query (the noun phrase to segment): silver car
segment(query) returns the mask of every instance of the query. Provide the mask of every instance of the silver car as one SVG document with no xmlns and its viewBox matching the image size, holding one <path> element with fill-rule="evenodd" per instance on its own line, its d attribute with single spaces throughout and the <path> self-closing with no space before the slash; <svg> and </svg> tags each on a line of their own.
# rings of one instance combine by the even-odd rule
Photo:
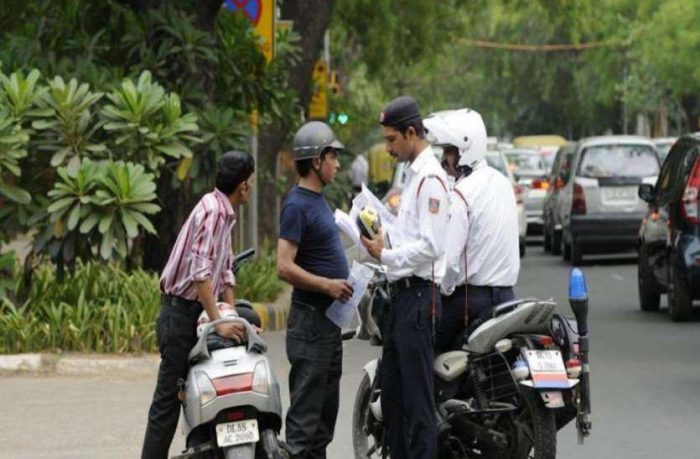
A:
<svg viewBox="0 0 700 459">
<path fill-rule="evenodd" d="M 546 192 L 543 208 L 543 214 L 544 226 L 543 230 L 544 242 L 544 250 L 555 255 L 561 255 L 561 243 L 562 225 L 561 216 L 555 211 L 559 206 L 563 189 L 571 178 L 572 163 L 576 147 L 576 142 L 570 142 L 565 145 L 560 147 L 556 153 L 549 176 L 549 185 Z"/>
<path fill-rule="evenodd" d="M 563 222 L 561 243 L 564 259 L 574 264 L 580 263 L 584 253 L 603 252 L 621 252 L 635 248 L 638 240 L 638 231 L 647 206 L 636 194 L 640 183 L 654 184 L 660 168 L 659 160 L 653 143 L 647 137 L 629 136 L 587 137 L 578 141 L 575 147 L 569 181 L 562 187 L 553 219 Z"/>
<path fill-rule="evenodd" d="M 523 187 L 524 191 L 524 203 L 527 220 L 527 234 L 541 234 L 543 226 L 543 219 L 542 214 L 545 195 L 549 184 L 547 177 L 547 167 L 545 162 L 538 150 L 530 149 L 512 149 L 503 151 L 509 167 L 519 185 Z"/>
</svg>

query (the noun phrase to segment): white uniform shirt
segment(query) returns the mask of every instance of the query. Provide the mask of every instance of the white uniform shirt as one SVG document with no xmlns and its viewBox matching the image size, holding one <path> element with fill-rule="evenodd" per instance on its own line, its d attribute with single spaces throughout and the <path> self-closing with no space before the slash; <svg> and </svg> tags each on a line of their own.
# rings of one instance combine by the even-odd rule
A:
<svg viewBox="0 0 700 459">
<path fill-rule="evenodd" d="M 456 287 L 465 284 L 465 245 L 466 247 L 466 268 L 468 275 L 467 284 L 479 286 L 504 287 L 513 286 L 517 281 L 520 267 L 517 207 L 512 185 L 505 176 L 482 161 L 476 165 L 471 174 L 457 182 L 454 189 L 460 192 L 467 202 L 467 206 L 454 190 L 451 197 L 450 219 L 446 231 L 446 251 L 447 261 L 446 272 L 441 288 L 443 294 L 450 295 Z"/>
<path fill-rule="evenodd" d="M 449 195 L 446 189 L 447 183 L 446 175 L 432 151 L 431 147 L 426 147 L 406 169 L 406 181 L 402 192 L 398 211 L 397 226 L 401 236 L 389 234 L 392 248 L 385 247 L 381 254 L 381 263 L 387 266 L 387 279 L 391 281 L 414 275 L 426 279 L 432 280 L 439 285 L 445 273 L 445 242 L 444 233 L 449 217 Z"/>
</svg>

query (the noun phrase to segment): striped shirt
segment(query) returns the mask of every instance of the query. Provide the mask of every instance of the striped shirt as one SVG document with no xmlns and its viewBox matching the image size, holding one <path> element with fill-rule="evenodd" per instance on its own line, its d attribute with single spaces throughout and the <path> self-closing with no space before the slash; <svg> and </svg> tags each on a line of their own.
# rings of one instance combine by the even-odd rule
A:
<svg viewBox="0 0 700 459">
<path fill-rule="evenodd" d="M 160 278 L 160 289 L 163 293 L 191 300 L 198 300 L 194 282 L 212 279 L 215 298 L 222 292 L 225 285 L 235 286 L 235 279 L 232 270 L 231 232 L 236 220 L 234 211 L 226 195 L 217 189 L 203 196 L 192 211 L 180 232 Z"/>
</svg>

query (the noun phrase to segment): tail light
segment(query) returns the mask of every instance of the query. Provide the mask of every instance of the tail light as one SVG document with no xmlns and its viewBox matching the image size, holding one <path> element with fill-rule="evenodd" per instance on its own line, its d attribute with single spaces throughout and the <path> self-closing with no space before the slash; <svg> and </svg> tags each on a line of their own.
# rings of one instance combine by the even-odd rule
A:
<svg viewBox="0 0 700 459">
<path fill-rule="evenodd" d="M 698 205 L 700 190 L 700 157 L 695 162 L 693 167 L 686 187 L 683 194 L 681 210 L 682 215 L 685 220 L 692 224 L 696 224 L 699 222 Z"/>
<path fill-rule="evenodd" d="M 573 196 L 571 213 L 574 214 L 581 215 L 586 214 L 586 206 L 585 195 L 583 191 L 583 187 L 578 183 L 574 183 L 573 192 Z"/>
<path fill-rule="evenodd" d="M 646 224 L 649 219 L 653 222 L 657 222 L 659 220 L 660 216 L 659 212 L 659 208 L 650 204 L 648 207 L 649 216 L 643 219 L 643 223 Z"/>
<path fill-rule="evenodd" d="M 546 335 L 542 335 L 540 336 L 539 337 L 539 343 L 544 347 L 552 346 L 554 343 L 554 339 L 550 336 Z"/>
<path fill-rule="evenodd" d="M 549 188 L 549 183 L 547 180 L 543 179 L 537 179 L 533 180 L 531 185 L 533 189 L 541 189 L 545 190 Z"/>
<path fill-rule="evenodd" d="M 565 364 L 568 377 L 574 379 L 580 377 L 582 370 L 582 365 L 580 360 L 576 359 L 568 359 Z"/>
<path fill-rule="evenodd" d="M 251 391 L 253 383 L 253 373 L 244 373 L 235 375 L 222 377 L 213 379 L 212 382 L 218 396 L 221 396 L 233 393 Z"/>
<path fill-rule="evenodd" d="M 518 184 L 514 184 L 513 186 L 513 190 L 515 194 L 517 204 L 523 204 L 524 200 L 523 196 L 524 192 L 524 190 L 522 186 Z"/>
</svg>

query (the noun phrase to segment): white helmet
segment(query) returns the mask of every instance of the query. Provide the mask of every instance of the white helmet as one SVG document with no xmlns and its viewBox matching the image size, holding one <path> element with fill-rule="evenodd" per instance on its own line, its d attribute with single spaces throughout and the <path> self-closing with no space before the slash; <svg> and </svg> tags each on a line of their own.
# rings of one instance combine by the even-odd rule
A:
<svg viewBox="0 0 700 459">
<path fill-rule="evenodd" d="M 219 311 L 220 318 L 224 318 L 239 317 L 233 305 L 223 302 L 217 302 L 216 305 Z M 197 337 L 199 338 L 204 330 L 205 326 L 210 323 L 210 319 L 205 309 L 200 315 L 197 321 L 197 325 L 196 329 Z"/>
<path fill-rule="evenodd" d="M 454 110 L 446 110 L 432 114 L 424 120 L 424 125 L 428 132 L 428 140 L 439 146 L 452 146 L 457 147 L 460 157 L 457 165 L 473 167 L 485 157 L 487 146 L 487 134 L 485 125 L 481 116 L 478 112 L 468 108 Z"/>
</svg>

